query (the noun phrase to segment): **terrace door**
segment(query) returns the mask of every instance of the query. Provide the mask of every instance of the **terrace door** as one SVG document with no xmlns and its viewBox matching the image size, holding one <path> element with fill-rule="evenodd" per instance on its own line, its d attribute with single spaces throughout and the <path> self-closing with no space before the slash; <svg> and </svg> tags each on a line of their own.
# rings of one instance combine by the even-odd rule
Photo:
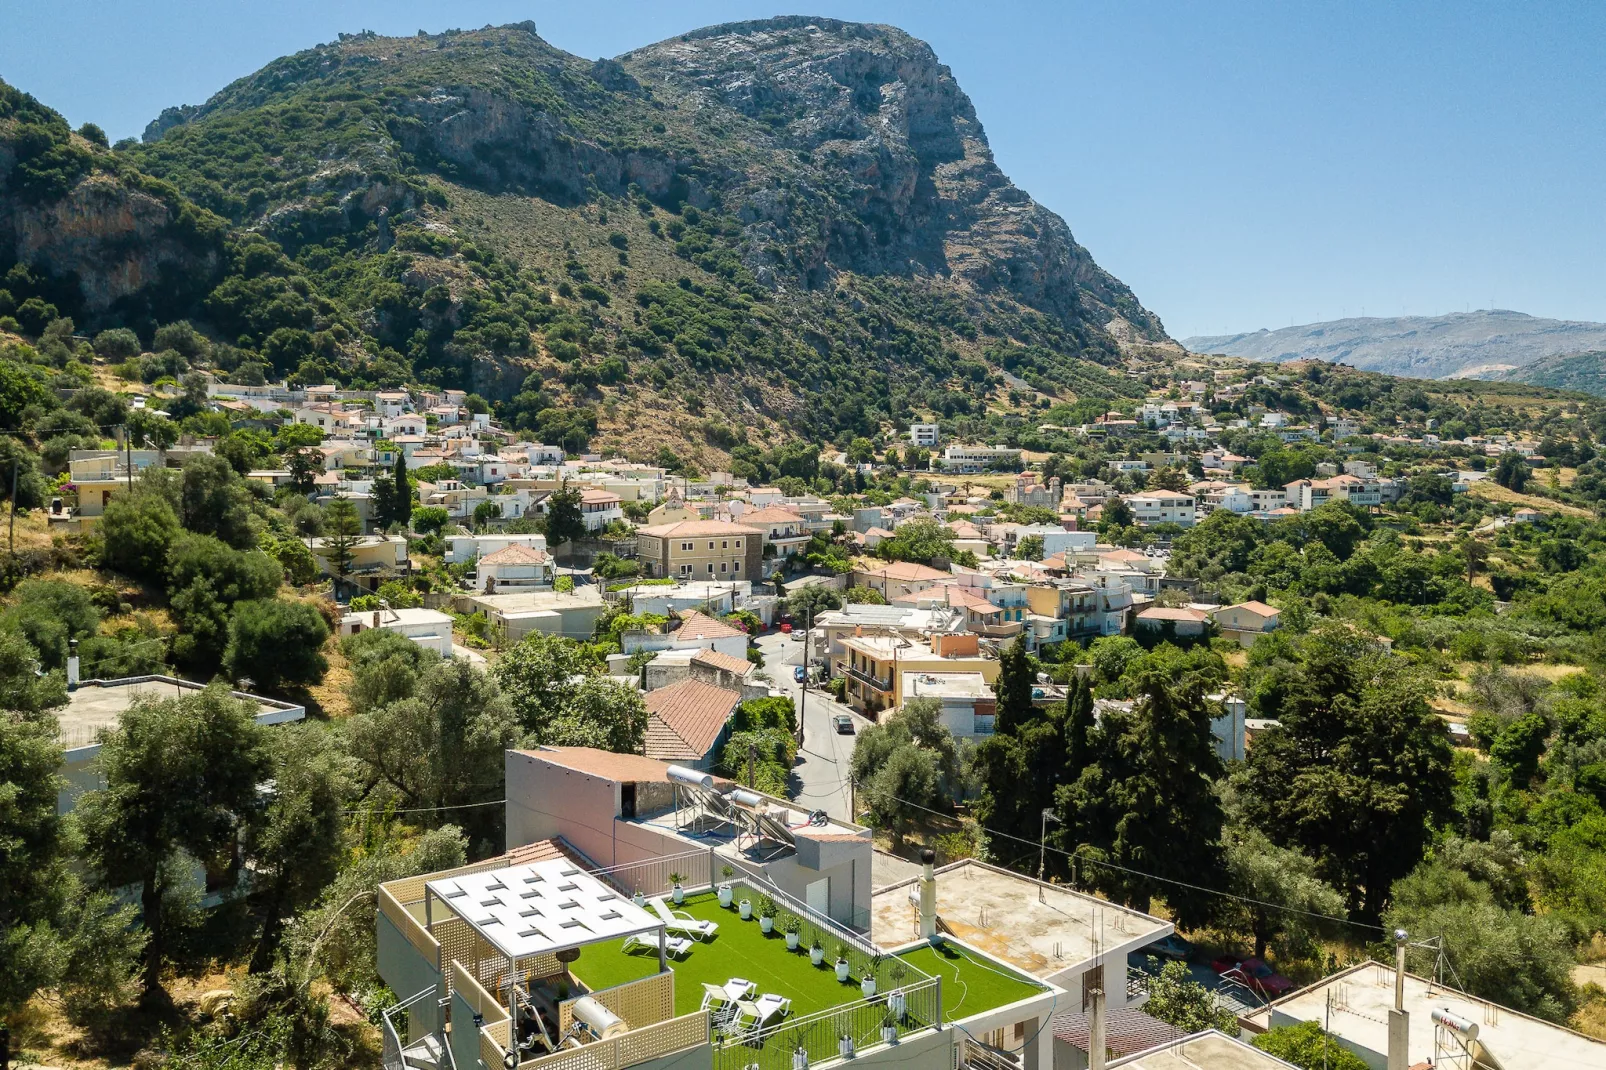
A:
<svg viewBox="0 0 1606 1070">
<path fill-rule="evenodd" d="M 827 877 L 807 885 L 805 889 L 805 905 L 819 916 L 829 918 L 829 905 L 830 879 Z"/>
</svg>

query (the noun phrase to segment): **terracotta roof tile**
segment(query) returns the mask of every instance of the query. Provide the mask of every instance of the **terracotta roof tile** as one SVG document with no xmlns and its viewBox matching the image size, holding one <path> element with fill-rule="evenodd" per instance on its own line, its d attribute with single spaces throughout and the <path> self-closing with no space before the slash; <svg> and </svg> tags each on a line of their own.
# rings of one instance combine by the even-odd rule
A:
<svg viewBox="0 0 1606 1070">
<path fill-rule="evenodd" d="M 640 528 L 637 533 L 661 538 L 757 535 L 759 530 L 726 521 L 714 520 L 689 520 Z"/>
<path fill-rule="evenodd" d="M 708 754 L 740 700 L 740 694 L 693 678 L 647 693 L 644 700 L 649 716 L 644 749 L 647 757 L 669 761 L 698 760 Z"/>
<path fill-rule="evenodd" d="M 517 564 L 543 564 L 550 560 L 549 553 L 521 544 L 512 544 L 482 558 L 480 563 L 494 565 Z"/>
<path fill-rule="evenodd" d="M 595 748 L 574 746 L 544 746 L 518 752 L 576 772 L 618 782 L 667 782 L 666 764 L 640 755 L 615 753 Z"/>
<path fill-rule="evenodd" d="M 726 654 L 716 650 L 708 649 L 697 652 L 691 660 L 695 662 L 709 665 L 735 674 L 744 676 L 754 669 L 754 665 L 745 659 Z"/>
<path fill-rule="evenodd" d="M 676 638 L 694 640 L 727 638 L 744 634 L 743 632 L 708 615 L 697 611 L 684 615 L 680 626 L 673 634 Z"/>
</svg>

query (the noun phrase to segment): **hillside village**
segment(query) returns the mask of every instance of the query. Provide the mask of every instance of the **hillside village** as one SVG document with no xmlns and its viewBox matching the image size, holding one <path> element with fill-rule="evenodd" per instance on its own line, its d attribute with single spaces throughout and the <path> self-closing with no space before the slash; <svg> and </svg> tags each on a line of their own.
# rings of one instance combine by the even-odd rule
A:
<svg viewBox="0 0 1606 1070">
<path fill-rule="evenodd" d="M 388 38 L 367 30 L 282 58 L 118 143 L 0 82 L 0 899 L 0 1070 L 1447 1070 L 1606 1068 L 1606 398 L 1522 383 L 1400 378 L 1322 362 L 1193 353 L 995 164 L 973 105 L 928 45 L 892 27 L 793 16 L 698 29 L 608 61 L 567 54 L 522 24 Z"/>
</svg>

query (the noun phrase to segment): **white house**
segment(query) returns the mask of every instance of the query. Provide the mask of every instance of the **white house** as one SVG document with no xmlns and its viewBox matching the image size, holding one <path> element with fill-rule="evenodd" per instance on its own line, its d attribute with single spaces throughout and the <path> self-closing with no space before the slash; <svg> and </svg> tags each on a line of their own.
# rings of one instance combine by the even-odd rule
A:
<svg viewBox="0 0 1606 1070">
<path fill-rule="evenodd" d="M 533 590 L 551 588 L 554 581 L 554 566 L 552 558 L 546 551 L 523 545 L 510 545 L 480 558 L 477 565 L 478 587 L 486 593 L 513 593 L 520 590 Z"/>
<path fill-rule="evenodd" d="M 1165 490 L 1156 490 L 1126 496 L 1126 500 L 1138 525 L 1144 527 L 1165 523 L 1173 523 L 1183 527 L 1193 527 L 1196 521 L 1196 503 L 1193 495 L 1185 492 Z"/>
<path fill-rule="evenodd" d="M 908 437 L 913 446 L 928 448 L 936 447 L 940 440 L 939 424 L 934 423 L 912 423 L 908 430 Z"/>
<path fill-rule="evenodd" d="M 439 611 L 420 608 L 401 608 L 347 613 L 340 621 L 339 634 L 344 637 L 375 629 L 396 632 L 422 647 L 432 650 L 444 657 L 452 657 L 452 636 L 453 618 Z"/>
<path fill-rule="evenodd" d="M 446 548 L 442 559 L 447 565 L 475 560 L 481 556 L 493 553 L 509 546 L 518 545 L 541 551 L 547 550 L 546 537 L 541 534 L 504 534 L 485 535 L 452 535 L 446 537 Z"/>
</svg>

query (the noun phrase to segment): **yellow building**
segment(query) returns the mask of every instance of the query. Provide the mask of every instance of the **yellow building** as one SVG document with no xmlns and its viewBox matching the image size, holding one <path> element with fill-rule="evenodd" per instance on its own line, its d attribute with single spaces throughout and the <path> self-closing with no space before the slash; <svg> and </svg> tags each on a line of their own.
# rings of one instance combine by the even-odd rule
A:
<svg viewBox="0 0 1606 1070">
<path fill-rule="evenodd" d="M 846 679 L 845 701 L 855 709 L 870 716 L 900 705 L 905 676 L 913 674 L 973 672 L 980 674 L 989 686 L 998 678 L 1000 662 L 980 655 L 977 636 L 972 633 L 947 633 L 932 636 L 929 643 L 917 643 L 905 638 L 892 636 L 856 636 L 841 640 L 841 651 L 832 662 L 833 675 Z"/>
<path fill-rule="evenodd" d="M 708 581 L 741 580 L 760 581 L 761 535 L 758 530 L 726 521 L 704 520 L 687 520 L 640 528 L 637 533 L 637 554 L 648 578 L 676 578 Z"/>
</svg>

